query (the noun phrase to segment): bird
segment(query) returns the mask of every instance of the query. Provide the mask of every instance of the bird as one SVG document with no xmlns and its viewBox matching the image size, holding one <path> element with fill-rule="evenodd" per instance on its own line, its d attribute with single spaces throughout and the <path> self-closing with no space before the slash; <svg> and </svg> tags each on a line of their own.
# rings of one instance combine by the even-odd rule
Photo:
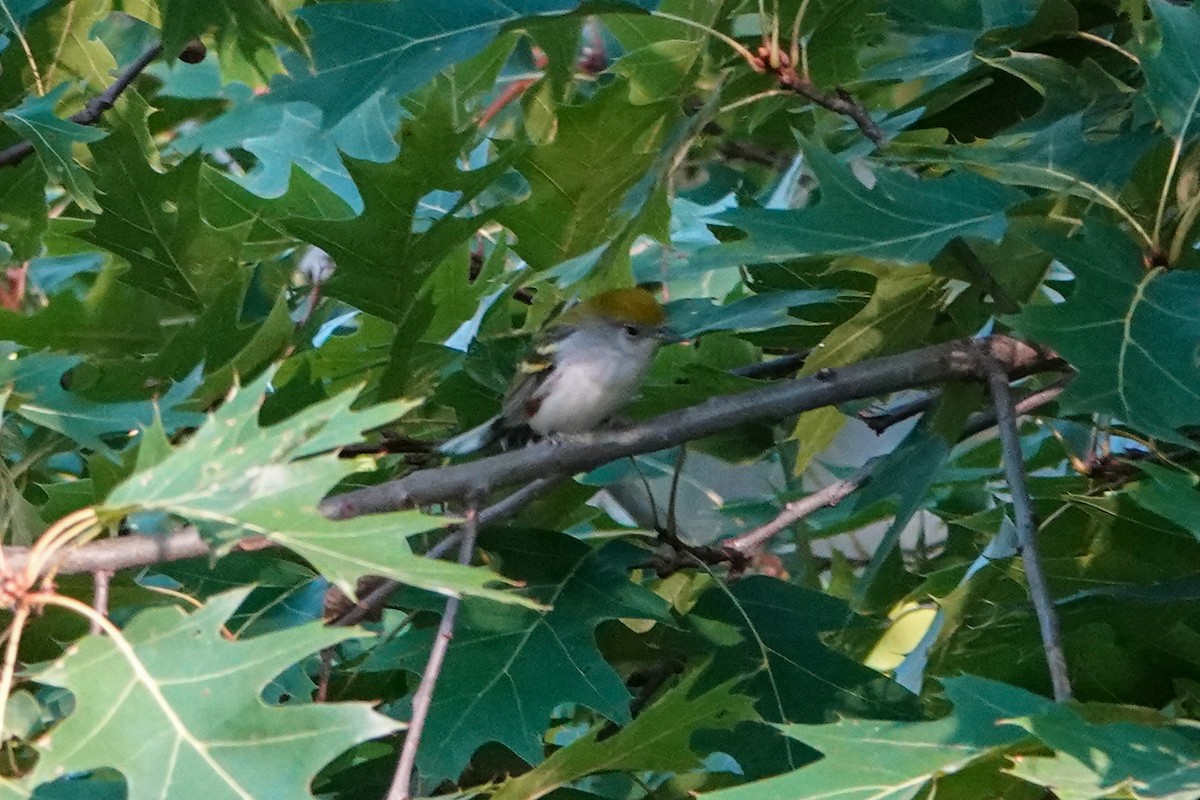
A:
<svg viewBox="0 0 1200 800">
<path fill-rule="evenodd" d="M 633 398 L 661 344 L 681 340 L 666 324 L 666 312 L 650 292 L 640 288 L 621 288 L 598 293 L 565 310 L 539 333 L 529 354 L 518 365 L 498 415 L 440 445 L 439 452 L 454 456 L 469 454 L 498 442 L 509 448 L 537 439 L 585 432 L 597 428 Z"/>
</svg>

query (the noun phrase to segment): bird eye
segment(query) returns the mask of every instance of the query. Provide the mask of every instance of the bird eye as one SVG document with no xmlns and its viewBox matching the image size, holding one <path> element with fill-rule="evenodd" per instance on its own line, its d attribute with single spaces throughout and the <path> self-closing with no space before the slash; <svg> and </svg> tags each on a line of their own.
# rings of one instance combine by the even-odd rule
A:
<svg viewBox="0 0 1200 800">
<path fill-rule="evenodd" d="M 638 337 L 641 333 L 640 329 L 634 325 L 625 325 L 623 328 L 625 334 L 632 337 Z"/>
</svg>

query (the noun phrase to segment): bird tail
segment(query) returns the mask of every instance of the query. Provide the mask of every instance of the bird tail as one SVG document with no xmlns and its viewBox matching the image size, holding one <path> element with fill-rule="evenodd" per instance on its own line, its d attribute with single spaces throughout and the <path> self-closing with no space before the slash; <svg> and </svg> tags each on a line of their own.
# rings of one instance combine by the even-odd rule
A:
<svg viewBox="0 0 1200 800">
<path fill-rule="evenodd" d="M 502 433 L 502 418 L 498 415 L 471 429 L 448 440 L 438 447 L 438 451 L 444 455 L 461 456 L 483 449 L 500 438 Z"/>
</svg>

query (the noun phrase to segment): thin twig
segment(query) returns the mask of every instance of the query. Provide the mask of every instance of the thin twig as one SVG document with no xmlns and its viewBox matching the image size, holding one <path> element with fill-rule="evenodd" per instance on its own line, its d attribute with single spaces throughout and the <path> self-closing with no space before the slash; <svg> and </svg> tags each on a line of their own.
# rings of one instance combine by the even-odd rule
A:
<svg viewBox="0 0 1200 800">
<path fill-rule="evenodd" d="M 411 786 L 416 755 L 436 684 L 453 634 L 453 629 L 460 603 L 457 597 L 448 598 L 426 667 L 412 701 L 412 712 L 394 779 L 387 795 L 387 800 L 408 800 L 411 796 Z M 460 545 L 458 562 L 465 565 L 470 562 L 478 530 L 478 512 L 473 505 L 467 511 L 462 528 L 462 541 Z"/>
<path fill-rule="evenodd" d="M 112 85 L 101 94 L 88 101 L 84 108 L 70 117 L 70 121 L 82 125 L 89 126 L 95 124 L 137 77 L 143 71 L 162 53 L 162 43 L 157 43 L 147 48 L 132 64 L 126 68 Z M 35 151 L 30 141 L 22 141 L 0 152 L 0 167 L 16 165 Z"/>
<path fill-rule="evenodd" d="M 857 414 L 858 418 L 878 435 L 899 423 L 924 413 L 934 406 L 940 399 L 942 395 L 941 390 L 935 390 L 916 398 L 882 409 L 864 409 Z"/>
<path fill-rule="evenodd" d="M 109 597 L 110 581 L 113 573 L 108 570 L 98 570 L 93 573 L 94 594 L 92 607 L 100 616 L 107 617 Z M 89 634 L 98 635 L 102 632 L 99 625 L 94 622 L 90 625 Z"/>
<path fill-rule="evenodd" d="M 1016 402 L 1014 406 L 1016 415 L 1021 416 L 1026 415 L 1054 401 L 1062 394 L 1070 380 L 1070 376 L 1065 376 L 1043 388 L 1029 393 Z M 998 420 L 994 407 L 971 415 L 965 424 L 963 434 L 964 438 L 981 432 L 997 425 Z"/>
<path fill-rule="evenodd" d="M 723 546 L 727 549 L 749 554 L 762 546 L 765 542 L 799 520 L 822 508 L 834 506 L 869 481 L 872 464 L 867 464 L 849 478 L 831 484 L 804 498 L 788 503 L 776 518 L 758 528 L 726 541 Z M 1050 402 L 1062 392 L 1069 378 L 1064 376 L 1060 381 L 1028 395 L 1015 405 L 1016 413 L 1022 415 Z M 960 436 L 960 441 L 996 425 L 996 416 L 993 410 L 974 414 L 969 417 Z M 912 414 L 923 412 L 940 398 L 940 392 L 934 392 L 906 406 L 921 405 Z"/>
<path fill-rule="evenodd" d="M 678 517 L 677 512 L 678 492 L 687 453 L 687 447 L 681 445 L 674 469 L 669 492 L 666 524 L 666 528 L 673 536 L 678 536 Z"/>
<path fill-rule="evenodd" d="M 332 666 L 334 654 L 334 647 L 330 646 L 321 650 L 320 657 L 320 666 L 316 690 L 313 697 L 313 702 L 318 703 L 322 703 L 327 702 L 329 685 L 332 674 Z"/>
<path fill-rule="evenodd" d="M 0 666 L 0 742 L 8 738 L 5 726 L 5 719 L 17 668 L 20 643 L 30 611 L 29 605 L 19 601 L 13 613 L 8 632 L 8 639 L 5 649 L 3 662 Z"/>
<path fill-rule="evenodd" d="M 826 92 L 818 88 L 809 81 L 793 71 L 790 75 L 780 76 L 779 81 L 782 88 L 788 89 L 812 101 L 823 108 L 848 118 L 856 125 L 862 134 L 878 147 L 882 147 L 886 142 L 886 134 L 873 119 L 864 105 L 856 99 L 843 87 L 837 87 L 831 92 Z"/>
<path fill-rule="evenodd" d="M 476 126 L 482 129 L 502 110 L 511 103 L 522 96 L 526 90 L 539 81 L 542 75 L 535 77 L 519 79 L 508 85 L 479 115 L 476 121 Z M 532 59 L 535 67 L 541 71 L 548 65 L 548 56 L 539 47 L 533 46 L 531 50 Z"/>
<path fill-rule="evenodd" d="M 757 550 L 768 540 L 789 526 L 821 508 L 835 506 L 869 480 L 873 464 L 868 463 L 849 477 L 831 484 L 803 498 L 787 503 L 779 515 L 764 525 L 721 543 L 726 550 L 743 554 L 750 554 Z"/>
<path fill-rule="evenodd" d="M 811 351 L 806 351 L 782 356 L 763 362 L 745 365 L 731 369 L 730 373 L 738 376 L 756 379 L 765 379 L 785 377 L 799 370 L 804 364 Z"/>
<path fill-rule="evenodd" d="M 941 397 L 941 391 L 934 391 L 923 396 L 879 411 L 863 411 L 858 414 L 860 420 L 878 434 L 905 420 L 929 410 Z M 1064 376 L 1051 384 L 1022 396 L 1015 404 L 1018 415 L 1025 415 L 1056 400 L 1070 381 L 1070 376 Z M 996 425 L 995 408 L 990 408 L 970 416 L 964 427 L 965 436 L 973 435 Z"/>
<path fill-rule="evenodd" d="M 1004 467 L 1011 494 L 1016 528 L 1031 599 L 1037 617 L 1050 675 L 1055 701 L 1068 701 L 1072 694 L 1065 657 L 1061 641 L 1060 625 L 1036 546 L 1035 535 L 1037 527 L 1027 483 L 1014 406 L 1006 373 L 998 366 L 989 371 L 988 384 L 993 400 L 1003 455 Z"/>
<path fill-rule="evenodd" d="M 558 477 L 549 477 L 534 481 L 478 513 L 477 527 L 482 528 L 507 519 L 515 514 L 535 499 L 559 484 L 562 479 Z M 350 626 L 380 610 L 396 589 L 400 587 L 400 582 L 393 579 L 388 579 L 381 582 L 370 592 L 359 600 L 356 604 L 329 624 L 336 626 Z M 464 533 L 461 528 L 452 532 L 423 554 L 428 558 L 439 558 L 461 541 Z"/>
</svg>

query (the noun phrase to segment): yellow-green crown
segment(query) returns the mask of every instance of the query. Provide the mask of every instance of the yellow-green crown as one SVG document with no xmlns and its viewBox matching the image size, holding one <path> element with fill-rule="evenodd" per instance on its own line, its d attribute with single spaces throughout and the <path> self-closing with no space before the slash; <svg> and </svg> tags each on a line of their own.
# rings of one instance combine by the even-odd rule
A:
<svg viewBox="0 0 1200 800">
<path fill-rule="evenodd" d="M 651 326 L 659 326 L 665 322 L 666 316 L 663 309 L 650 292 L 639 288 L 624 288 L 607 291 L 590 297 L 565 312 L 560 321 L 569 322 L 580 319 L 599 318 L 606 319 L 619 323 L 628 323 Z"/>
</svg>

